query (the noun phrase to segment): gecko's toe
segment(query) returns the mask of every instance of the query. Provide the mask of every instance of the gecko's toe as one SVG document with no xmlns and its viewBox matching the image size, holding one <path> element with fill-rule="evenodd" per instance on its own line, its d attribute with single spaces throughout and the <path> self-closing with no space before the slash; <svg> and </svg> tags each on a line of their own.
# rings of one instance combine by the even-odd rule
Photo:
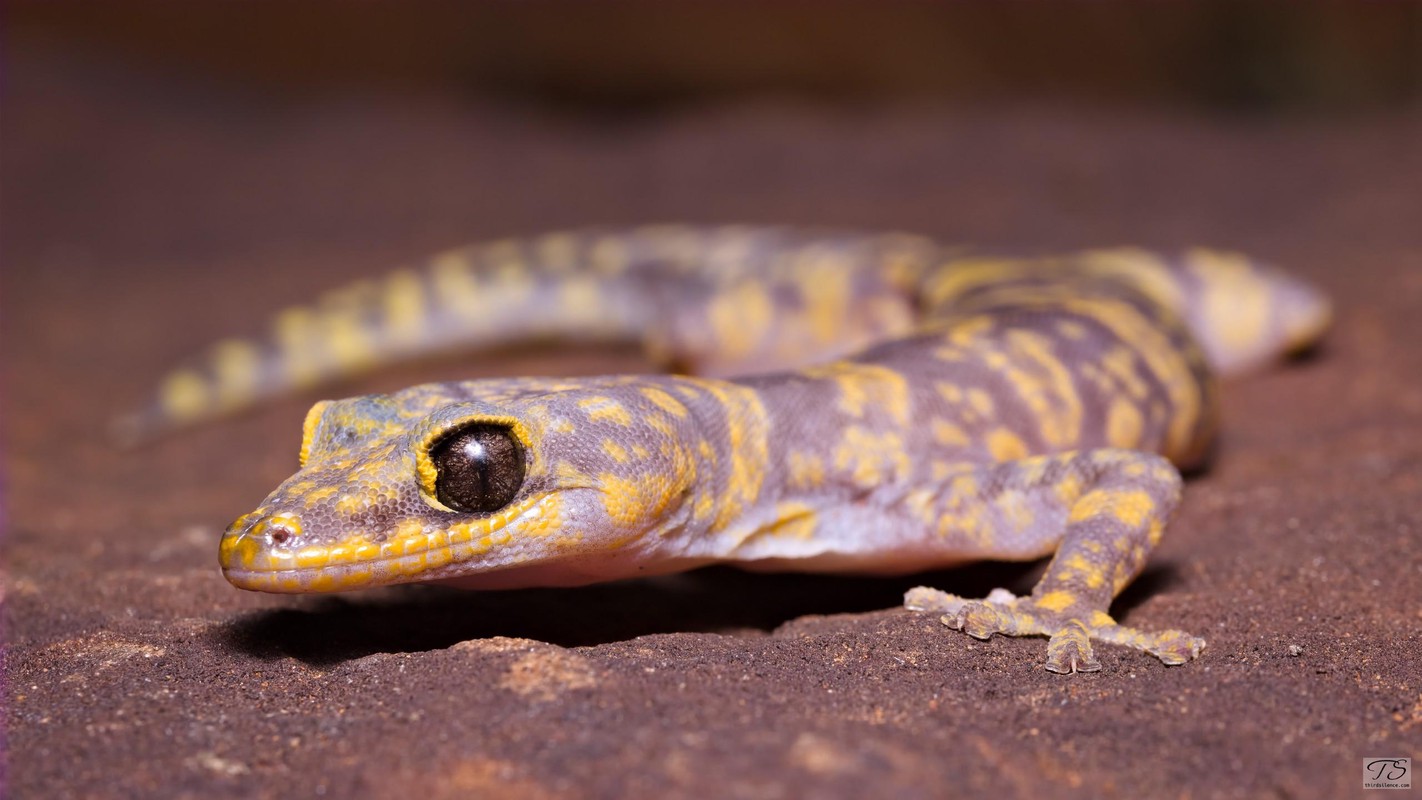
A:
<svg viewBox="0 0 1422 800">
<path fill-rule="evenodd" d="M 996 590 L 983 600 L 973 600 L 925 587 L 917 587 L 906 594 L 905 605 L 909 610 L 938 613 L 943 624 L 981 640 L 990 639 L 995 633 L 1010 636 L 1042 635 L 1050 637 L 1045 668 L 1055 673 L 1095 672 L 1103 668 L 1093 651 L 1092 640 L 1125 646 L 1149 653 L 1166 665 L 1181 665 L 1199 656 L 1205 646 L 1204 640 L 1181 631 L 1171 630 L 1151 632 L 1118 625 L 1105 612 L 1079 608 L 1058 610 L 1027 598 L 1018 598 L 1003 590 Z"/>
<path fill-rule="evenodd" d="M 992 604 L 973 601 L 963 604 L 956 614 L 945 614 L 940 620 L 949 627 L 961 631 L 977 639 L 988 640 L 996 633 L 1004 632 L 1007 621 Z"/>
<path fill-rule="evenodd" d="M 1169 630 L 1153 634 L 1154 642 L 1144 649 L 1157 656 L 1165 665 L 1175 666 L 1183 664 L 1199 656 L 1205 646 L 1205 640 L 1181 631 Z"/>
<path fill-rule="evenodd" d="M 1060 674 L 1069 674 L 1079 672 L 1095 672 L 1101 670 L 1101 663 L 1095 656 L 1090 640 L 1090 635 L 1084 624 L 1077 620 L 1071 620 L 1051 635 L 1048 646 L 1045 668 L 1049 671 Z"/>
</svg>

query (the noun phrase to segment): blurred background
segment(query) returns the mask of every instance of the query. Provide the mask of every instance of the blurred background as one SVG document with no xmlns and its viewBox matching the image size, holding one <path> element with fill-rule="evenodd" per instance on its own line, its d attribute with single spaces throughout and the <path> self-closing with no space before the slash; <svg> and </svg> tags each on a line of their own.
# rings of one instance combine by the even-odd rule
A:
<svg viewBox="0 0 1422 800">
<path fill-rule="evenodd" d="M 917 231 L 955 241 L 1040 249 L 1133 244 L 1169 249 L 1203 244 L 1240 249 L 1312 274 L 1415 260 L 1422 181 L 1422 3 L 1134 2 L 332 2 L 95 2 L 15 0 L 5 5 L 3 149 L 0 153 L 0 225 L 7 310 L 0 328 L 9 357 L 112 389 L 116 406 L 136 406 L 169 364 L 219 338 L 262 331 L 271 314 L 357 277 L 374 275 L 471 241 L 588 224 L 637 224 L 656 221 L 790 223 Z M 345 388 L 386 390 L 409 380 L 467 376 L 470 362 Z M 82 390 L 67 394 L 75 420 L 97 426 Z M 52 353 L 6 346 L 38 337 L 54 344 Z M 20 410 L 33 379 L 11 379 Z M 54 393 L 34 393 L 34 405 L 53 413 Z M 77 317 L 107 334 L 99 339 L 70 323 Z M 566 372 L 566 364 L 513 366 Z M 596 361 L 587 370 L 628 368 Z"/>
<path fill-rule="evenodd" d="M 539 104 L 627 110 L 751 95 L 812 97 L 832 101 L 924 100 L 962 102 L 1049 95 L 1078 99 L 1161 102 L 1238 111 L 1319 110 L 1334 112 L 1416 101 L 1422 79 L 1419 5 L 1409 3 L 1172 2 L 1168 3 L 958 2 L 468 2 L 74 2 L 45 0 L 8 3 L 10 33 L 16 43 L 44 42 L 82 48 L 153 68 L 212 76 L 292 97 L 362 87 L 494 95 Z"/>
</svg>

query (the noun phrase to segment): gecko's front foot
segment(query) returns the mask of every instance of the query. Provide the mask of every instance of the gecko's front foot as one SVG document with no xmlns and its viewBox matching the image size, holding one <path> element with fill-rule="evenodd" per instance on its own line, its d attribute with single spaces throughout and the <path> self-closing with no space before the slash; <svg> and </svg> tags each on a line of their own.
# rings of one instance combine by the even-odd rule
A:
<svg viewBox="0 0 1422 800">
<path fill-rule="evenodd" d="M 926 587 L 916 587 L 905 594 L 905 608 L 916 611 L 940 613 L 943 624 L 979 639 L 987 640 L 994 634 L 1013 636 L 1049 636 L 1045 669 L 1056 673 L 1093 672 L 1102 669 L 1092 649 L 1091 639 L 1128 646 L 1150 653 L 1167 665 L 1179 665 L 1197 657 L 1205 645 L 1204 640 L 1180 631 L 1146 632 L 1119 625 L 1106 612 L 1061 608 L 1054 597 L 1018 597 L 1002 589 L 996 589 L 984 600 L 972 600 Z"/>
</svg>

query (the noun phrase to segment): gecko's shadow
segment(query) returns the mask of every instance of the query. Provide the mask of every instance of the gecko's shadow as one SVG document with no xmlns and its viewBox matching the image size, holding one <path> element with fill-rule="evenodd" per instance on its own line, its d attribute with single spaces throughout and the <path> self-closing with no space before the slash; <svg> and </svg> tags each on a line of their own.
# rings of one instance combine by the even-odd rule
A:
<svg viewBox="0 0 1422 800">
<path fill-rule="evenodd" d="M 1029 592 L 1044 564 L 983 563 L 953 570 L 890 578 L 751 574 L 728 568 L 710 568 L 683 575 L 578 588 L 475 592 L 423 587 L 401 587 L 364 596 L 296 599 L 291 608 L 256 612 L 212 632 L 218 646 L 266 659 L 290 657 L 319 668 L 381 652 L 412 652 L 441 649 L 462 641 L 497 636 L 528 638 L 566 647 L 617 642 L 649 634 L 691 632 L 745 633 L 770 631 L 801 616 L 858 613 L 895 608 L 901 604 L 904 591 L 919 584 L 939 587 L 969 597 L 983 596 L 998 585 L 1019 593 Z M 1147 570 L 1112 608 L 1119 616 L 1170 582 L 1170 570 Z"/>
</svg>

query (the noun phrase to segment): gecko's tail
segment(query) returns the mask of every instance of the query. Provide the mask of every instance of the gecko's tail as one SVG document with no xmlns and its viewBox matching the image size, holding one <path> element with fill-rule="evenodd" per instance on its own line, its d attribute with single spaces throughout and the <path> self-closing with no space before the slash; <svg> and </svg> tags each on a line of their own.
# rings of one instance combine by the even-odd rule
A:
<svg viewBox="0 0 1422 800">
<path fill-rule="evenodd" d="M 1201 347 L 1211 367 L 1217 374 L 1230 375 L 1245 372 L 1308 349 L 1323 336 L 1330 324 L 1332 315 L 1330 300 L 1316 288 L 1269 265 L 1237 253 L 1194 248 L 1172 256 L 1128 247 L 1081 253 L 1075 262 L 1092 274 L 1104 274 L 1134 286 L 1179 315 Z"/>
<path fill-rule="evenodd" d="M 182 362 L 162 379 L 157 391 L 135 412 L 112 421 L 110 436 L 119 445 L 139 444 L 176 429 L 229 415 L 291 391 L 322 385 L 397 362 L 470 348 L 495 347 L 546 339 L 601 341 L 635 339 L 645 320 L 646 303 L 637 295 L 635 283 L 620 279 L 628 261 L 619 238 L 586 232 L 552 234 L 533 240 L 508 240 L 450 251 L 433 259 L 424 269 L 402 269 L 382 278 L 359 281 L 327 294 L 310 305 L 291 307 L 277 314 L 268 332 L 247 338 L 224 340 Z"/>
<path fill-rule="evenodd" d="M 1223 374 L 1234 374 L 1251 370 L 1283 357 L 1307 350 L 1323 336 L 1332 321 L 1331 303 L 1321 291 L 1298 278 L 1238 254 L 1197 249 L 1187 252 L 1176 267 L 1177 279 L 1185 295 L 1183 315 L 1205 351 L 1210 363 Z"/>
</svg>

